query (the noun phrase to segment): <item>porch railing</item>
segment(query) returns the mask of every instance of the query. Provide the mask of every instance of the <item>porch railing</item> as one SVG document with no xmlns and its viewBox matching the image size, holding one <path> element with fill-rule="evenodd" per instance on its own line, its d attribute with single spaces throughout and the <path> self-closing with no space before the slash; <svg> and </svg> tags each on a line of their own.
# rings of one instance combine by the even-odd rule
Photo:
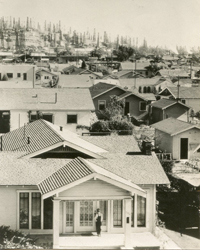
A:
<svg viewBox="0 0 200 250">
<path fill-rule="evenodd" d="M 156 153 L 157 156 L 159 160 L 167 161 L 171 161 L 172 159 L 172 153 Z"/>
</svg>

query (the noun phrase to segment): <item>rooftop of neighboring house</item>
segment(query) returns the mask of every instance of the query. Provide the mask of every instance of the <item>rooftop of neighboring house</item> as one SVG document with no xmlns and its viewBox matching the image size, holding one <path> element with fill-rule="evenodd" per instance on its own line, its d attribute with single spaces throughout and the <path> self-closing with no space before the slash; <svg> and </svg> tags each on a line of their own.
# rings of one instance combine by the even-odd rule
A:
<svg viewBox="0 0 200 250">
<path fill-rule="evenodd" d="M 174 86 L 175 84 L 177 86 L 179 82 L 179 85 L 185 87 L 183 86 L 188 87 L 186 86 L 191 87 L 192 83 L 192 79 L 181 79 L 178 81 L 174 82 Z"/>
<path fill-rule="evenodd" d="M 189 77 L 188 73 L 182 69 L 172 69 L 174 70 L 166 69 L 162 69 L 158 71 L 161 76 L 168 77 L 179 77 L 177 76 L 182 77 Z"/>
<path fill-rule="evenodd" d="M 180 58 L 176 55 L 165 55 L 161 58 L 164 60 L 171 61 L 175 60 L 179 60 Z"/>
<path fill-rule="evenodd" d="M 171 117 L 167 119 L 165 119 L 163 120 L 153 124 L 150 126 L 156 129 L 166 133 L 172 136 L 183 132 L 189 130 L 193 128 L 196 128 L 200 130 L 200 127 L 196 125 L 182 121 L 179 120 Z"/>
<path fill-rule="evenodd" d="M 33 82 L 31 81 L 26 81 L 18 79 L 10 79 L 7 81 L 0 81 L 0 88 L 10 89 L 21 88 L 33 88 Z M 36 85 L 35 83 L 35 88 L 41 88 L 41 85 Z"/>
<path fill-rule="evenodd" d="M 132 78 L 128 79 L 119 79 L 120 84 L 122 88 L 128 87 L 128 89 L 132 89 L 133 86 L 134 88 L 135 84 L 137 89 L 138 89 L 140 85 L 141 87 L 143 86 L 153 86 L 157 84 L 155 83 L 157 83 L 159 79 L 157 78 L 139 78 L 133 79 L 135 78 Z"/>
<path fill-rule="evenodd" d="M 92 86 L 93 84 L 93 79 L 92 79 L 87 75 L 63 75 L 63 74 L 59 76 L 59 79 L 58 86 L 62 88 L 88 88 Z"/>
<path fill-rule="evenodd" d="M 57 74 L 56 73 L 43 68 L 37 68 L 35 72 L 37 74 L 39 74 L 43 72 L 48 74 L 57 76 Z"/>
<path fill-rule="evenodd" d="M 119 86 L 115 86 L 117 85 L 109 84 L 104 82 L 100 82 L 94 85 L 89 88 L 92 98 L 94 98 L 111 90 L 115 88 L 119 88 L 123 91 L 125 92 L 125 90 L 124 90 Z"/>
<path fill-rule="evenodd" d="M 130 70 L 135 70 L 135 62 L 121 62 L 121 69 L 123 70 L 127 70 L 132 71 Z M 148 61 L 146 62 L 136 62 L 136 70 L 146 70 L 145 66 L 146 67 L 150 65 L 150 63 Z"/>
<path fill-rule="evenodd" d="M 190 109 L 190 107 L 186 105 L 179 101 L 172 99 L 163 99 L 165 98 L 161 99 L 157 101 L 152 103 L 151 106 L 154 107 L 161 109 L 162 109 L 162 110 L 174 105 L 178 103 L 179 104 L 184 107 Z"/>
<path fill-rule="evenodd" d="M 179 91 L 177 87 L 167 87 L 163 89 L 159 94 L 161 95 L 167 92 L 169 96 L 170 95 L 171 95 L 175 98 L 177 98 L 179 94 L 179 99 L 180 98 L 187 99 L 199 99 L 200 97 L 200 87 L 181 87 L 180 86 Z"/>
<path fill-rule="evenodd" d="M 36 68 L 37 67 L 33 65 L 23 64 L 9 64 L 5 65 L 7 64 L 4 65 L 0 64 L 0 73 L 4 72 L 7 73 L 17 72 L 17 70 L 20 70 L 21 73 L 22 69 L 25 73 L 26 72 L 34 67 Z M 12 71 L 10 72 L 7 71 Z"/>
<path fill-rule="evenodd" d="M 118 97 L 120 98 L 118 99 L 123 99 L 132 95 L 137 97 L 143 100 L 148 100 L 146 99 L 141 95 L 139 95 L 141 94 L 137 92 L 127 91 Z"/>
<path fill-rule="evenodd" d="M 0 89 L 1 110 L 17 110 L 15 109 L 22 110 L 59 110 L 94 110 L 94 105 L 90 93 L 89 89 L 60 89 L 56 88 L 52 89 L 43 88 L 39 89 L 27 89 Z"/>
<path fill-rule="evenodd" d="M 110 84 L 118 86 L 120 86 L 120 83 L 118 79 L 107 79 L 103 78 L 105 79 L 95 79 L 93 80 L 94 84 L 95 85 L 99 83 L 99 82 L 104 83 Z"/>
</svg>

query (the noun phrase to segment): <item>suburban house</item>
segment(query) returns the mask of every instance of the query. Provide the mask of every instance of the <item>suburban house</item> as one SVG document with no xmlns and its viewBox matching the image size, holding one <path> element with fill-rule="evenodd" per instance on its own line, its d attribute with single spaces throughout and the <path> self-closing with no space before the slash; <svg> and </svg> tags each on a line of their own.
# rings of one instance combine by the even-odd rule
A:
<svg viewBox="0 0 200 250">
<path fill-rule="evenodd" d="M 124 115 L 127 116 L 131 117 L 132 122 L 135 123 L 139 124 L 148 120 L 148 116 L 149 112 L 148 113 L 149 105 L 151 102 L 152 101 L 148 99 L 153 99 L 148 95 L 148 93 L 146 97 L 145 94 L 141 95 L 138 93 L 128 91 L 123 94 L 119 96 L 119 100 L 123 100 L 124 98 L 125 102 Z M 154 101 L 156 100 L 153 94 L 154 100 Z"/>
<path fill-rule="evenodd" d="M 110 102 L 110 96 L 119 96 L 125 93 L 127 91 L 118 86 L 102 82 L 100 82 L 96 84 L 89 88 L 93 101 L 95 108 L 96 113 L 99 119 L 101 119 L 103 118 L 100 112 L 106 108 L 108 103 Z"/>
<path fill-rule="evenodd" d="M 189 106 L 196 112 L 200 110 L 199 106 L 200 102 L 200 87 L 165 87 L 159 94 L 159 96 L 166 98 L 177 99 L 177 98 L 180 99 L 181 102 Z"/>
<path fill-rule="evenodd" d="M 190 123 L 188 123 L 171 117 L 169 118 L 153 124 L 152 127 L 155 128 L 155 145 L 165 152 L 173 154 L 172 155 L 172 159 L 177 160 L 187 160 L 194 156 L 199 157 L 200 155 L 200 127 Z"/>
<path fill-rule="evenodd" d="M 30 81 L 34 81 L 35 77 L 35 66 L 31 65 L 17 64 L 14 65 L 11 64 L 7 65 L 0 65 L 0 81 L 6 80 L 5 79 L 5 77 L 9 79 L 7 80 L 17 80 Z"/>
<path fill-rule="evenodd" d="M 155 123 L 171 117 L 188 122 L 189 120 L 189 112 L 191 108 L 185 104 L 179 101 L 171 99 L 161 99 L 157 101 L 150 104 L 150 111 L 149 109 L 150 121 L 151 123 Z"/>
<path fill-rule="evenodd" d="M 122 79 L 137 78 L 144 78 L 144 76 L 142 74 L 138 73 L 136 73 L 132 70 L 122 70 L 120 71 L 114 72 L 110 75 L 105 76 L 104 79 Z"/>
<path fill-rule="evenodd" d="M 49 84 L 46 86 L 52 87 L 56 85 L 59 79 L 59 76 L 57 74 L 45 69 L 41 68 L 41 69 L 36 70 L 36 85 L 38 82 L 42 85 Z"/>
<path fill-rule="evenodd" d="M 91 111 L 94 111 L 94 105 L 90 93 L 88 89 L 61 89 L 55 88 L 51 89 L 43 88 L 38 89 L 0 89 L 0 98 L 2 103 L 0 109 L 0 132 L 5 133 L 13 130 L 18 128 L 27 123 L 35 120 L 42 117 L 46 120 L 55 124 L 65 127 L 74 131 L 76 131 L 76 127 L 78 124 L 81 125 L 90 126 Z"/>
<path fill-rule="evenodd" d="M 91 237 L 96 235 L 94 218 L 97 208 L 100 208 L 103 215 L 102 228 L 102 237 L 98 238 L 104 248 L 118 248 L 123 247 L 128 248 L 138 246 L 153 246 L 159 249 L 159 242 L 152 234 L 155 229 L 156 203 L 156 184 L 170 184 L 159 161 L 153 151 L 151 155 L 141 153 L 137 143 L 133 136 L 110 136 L 104 137 L 100 136 L 94 137 L 87 136 L 81 137 L 65 129 L 44 120 L 37 120 L 6 134 L 1 137 L 0 170 L 4 177 L 0 181 L 0 196 L 7 201 L 0 203 L 0 220 L 3 225 L 10 225 L 11 228 L 32 234 L 53 234 L 53 248 L 66 248 L 70 249 L 90 246 Z M 105 241 L 104 232 L 106 239 L 115 237 L 115 241 Z M 92 247 L 96 247 L 94 242 Z M 13 152 L 8 154 L 9 150 Z"/>
</svg>

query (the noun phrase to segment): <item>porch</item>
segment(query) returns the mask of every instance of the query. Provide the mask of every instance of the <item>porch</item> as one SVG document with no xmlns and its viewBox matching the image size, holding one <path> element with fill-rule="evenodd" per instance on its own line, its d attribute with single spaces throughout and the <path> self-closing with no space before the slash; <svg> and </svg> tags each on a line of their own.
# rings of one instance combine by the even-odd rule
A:
<svg viewBox="0 0 200 250">
<path fill-rule="evenodd" d="M 60 235 L 59 240 L 59 249 L 121 249 L 119 248 L 125 249 L 124 246 L 125 241 L 124 234 L 116 234 L 102 233 L 101 237 L 98 237 L 95 232 L 84 236 L 84 234 L 78 235 Z M 131 236 L 131 245 L 133 249 L 137 247 L 139 250 L 140 246 L 141 248 L 150 249 L 155 249 L 153 250 L 160 249 L 161 244 L 157 238 L 152 234 L 148 232 L 143 232 L 145 233 L 132 233 Z"/>
</svg>

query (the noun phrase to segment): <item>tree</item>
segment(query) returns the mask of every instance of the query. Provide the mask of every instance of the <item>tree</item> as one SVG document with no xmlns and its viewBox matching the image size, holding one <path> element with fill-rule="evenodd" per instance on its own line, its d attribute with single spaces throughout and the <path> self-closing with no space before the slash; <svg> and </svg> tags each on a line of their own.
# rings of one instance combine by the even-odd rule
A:
<svg viewBox="0 0 200 250">
<path fill-rule="evenodd" d="M 125 106 L 125 100 L 120 100 L 118 96 L 113 95 L 113 96 L 110 97 L 110 103 L 109 101 L 107 108 L 106 106 L 105 110 L 101 111 L 101 112 L 105 118 L 105 119 L 109 120 L 118 119 L 120 118 L 121 120 L 122 116 L 123 109 Z"/>
</svg>

